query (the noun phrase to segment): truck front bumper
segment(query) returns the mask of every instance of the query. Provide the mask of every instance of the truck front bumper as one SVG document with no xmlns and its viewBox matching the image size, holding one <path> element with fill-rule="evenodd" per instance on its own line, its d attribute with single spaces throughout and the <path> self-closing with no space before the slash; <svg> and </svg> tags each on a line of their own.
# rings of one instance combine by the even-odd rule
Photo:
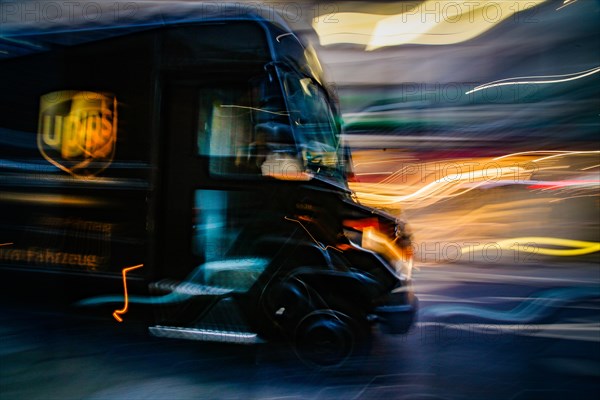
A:
<svg viewBox="0 0 600 400">
<path fill-rule="evenodd" d="M 376 321 L 380 323 L 382 332 L 392 334 L 403 334 L 409 331 L 416 318 L 418 307 L 418 300 L 410 287 L 405 287 L 398 291 L 390 293 L 386 298 L 384 303 L 376 307 L 373 312 Z"/>
</svg>

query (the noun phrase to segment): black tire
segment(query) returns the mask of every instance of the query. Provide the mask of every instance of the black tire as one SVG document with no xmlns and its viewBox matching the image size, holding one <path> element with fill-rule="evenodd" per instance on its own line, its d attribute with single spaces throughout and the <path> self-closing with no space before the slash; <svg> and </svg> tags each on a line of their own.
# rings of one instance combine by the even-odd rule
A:
<svg viewBox="0 0 600 400">
<path fill-rule="evenodd" d="M 294 350 L 299 359 L 311 367 L 322 368 L 339 368 L 357 356 L 366 356 L 370 348 L 370 330 L 367 324 L 338 311 L 327 309 L 320 309 L 312 312 L 305 316 L 298 324 L 294 333 Z"/>
<path fill-rule="evenodd" d="M 310 293 L 307 287 L 298 282 L 292 281 L 283 281 L 270 285 L 263 293 L 259 301 L 260 317 L 260 325 L 255 329 L 259 329 L 265 336 L 274 338 L 279 336 L 289 338 L 289 332 L 293 332 L 299 320 L 313 309 L 310 303 Z"/>
</svg>

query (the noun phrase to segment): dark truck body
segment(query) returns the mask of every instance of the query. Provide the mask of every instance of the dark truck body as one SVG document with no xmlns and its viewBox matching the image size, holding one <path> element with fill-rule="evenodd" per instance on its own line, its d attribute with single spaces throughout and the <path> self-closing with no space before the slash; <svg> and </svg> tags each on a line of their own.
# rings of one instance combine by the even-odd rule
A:
<svg viewBox="0 0 600 400">
<path fill-rule="evenodd" d="M 124 268 L 140 266 L 127 272 L 128 308 L 114 318 L 124 320 L 149 310 L 151 334 L 159 336 L 246 343 L 280 339 L 294 343 L 303 358 L 320 365 L 335 365 L 348 357 L 369 334 L 371 322 L 382 322 L 390 332 L 405 332 L 411 325 L 416 303 L 410 284 L 410 236 L 401 220 L 355 203 L 345 181 L 347 154 L 340 146 L 337 104 L 324 86 L 314 55 L 282 24 L 246 14 L 199 19 L 161 18 L 159 23 L 140 21 L 123 26 L 55 31 L 24 31 L 0 38 L 4 57 L 0 61 L 3 89 L 0 95 L 0 266 L 5 294 L 46 302 L 58 300 L 85 310 L 109 313 L 124 306 Z M 325 353 L 313 343 L 333 349 Z"/>
</svg>

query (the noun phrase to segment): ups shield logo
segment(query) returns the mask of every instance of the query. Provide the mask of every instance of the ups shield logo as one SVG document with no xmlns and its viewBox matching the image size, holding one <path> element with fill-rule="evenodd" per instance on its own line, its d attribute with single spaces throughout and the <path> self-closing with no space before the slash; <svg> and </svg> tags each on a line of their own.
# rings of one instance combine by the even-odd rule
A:
<svg viewBox="0 0 600 400">
<path fill-rule="evenodd" d="M 110 165 L 114 157 L 117 134 L 117 101 L 115 96 L 111 94 L 85 91 L 57 91 L 41 96 L 38 135 L 38 146 L 41 153 L 49 162 L 76 177 L 89 177 L 97 175 Z"/>
</svg>

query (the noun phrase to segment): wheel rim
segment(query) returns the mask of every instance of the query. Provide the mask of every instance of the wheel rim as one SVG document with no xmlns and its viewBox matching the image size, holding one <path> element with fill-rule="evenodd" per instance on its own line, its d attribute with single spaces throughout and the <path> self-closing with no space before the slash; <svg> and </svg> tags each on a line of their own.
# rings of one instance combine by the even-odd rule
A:
<svg viewBox="0 0 600 400">
<path fill-rule="evenodd" d="M 343 314 L 329 310 L 316 311 L 306 316 L 298 325 L 296 331 L 295 346 L 295 350 L 299 358 L 310 365 L 324 367 L 332 367 L 341 365 L 348 359 L 353 352 L 356 344 L 356 337 L 349 323 L 349 318 Z"/>
</svg>

